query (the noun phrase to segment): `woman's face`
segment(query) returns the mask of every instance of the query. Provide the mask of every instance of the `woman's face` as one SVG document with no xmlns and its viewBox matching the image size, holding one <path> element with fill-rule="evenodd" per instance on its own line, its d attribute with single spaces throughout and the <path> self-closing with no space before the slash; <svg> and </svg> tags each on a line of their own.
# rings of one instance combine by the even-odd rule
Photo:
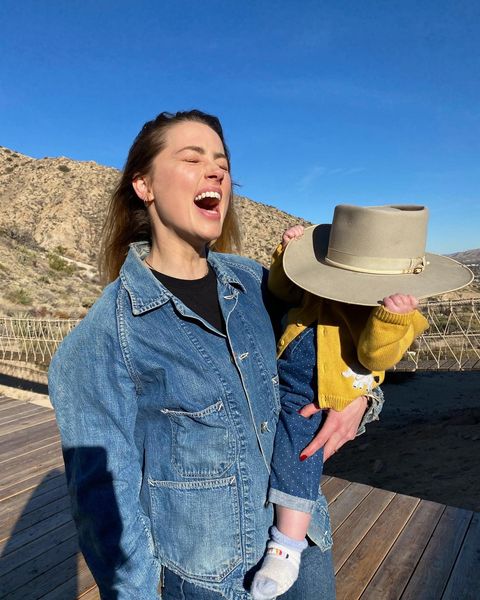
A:
<svg viewBox="0 0 480 600">
<path fill-rule="evenodd" d="M 196 248 L 201 248 L 220 236 L 224 219 L 228 209 L 231 192 L 231 179 L 223 145 L 218 134 L 205 124 L 197 122 L 181 122 L 170 127 L 165 134 L 165 147 L 154 159 L 152 171 L 148 176 L 134 181 L 135 190 L 140 197 L 149 201 L 148 209 L 152 224 L 153 234 L 157 242 L 185 242 Z"/>
</svg>

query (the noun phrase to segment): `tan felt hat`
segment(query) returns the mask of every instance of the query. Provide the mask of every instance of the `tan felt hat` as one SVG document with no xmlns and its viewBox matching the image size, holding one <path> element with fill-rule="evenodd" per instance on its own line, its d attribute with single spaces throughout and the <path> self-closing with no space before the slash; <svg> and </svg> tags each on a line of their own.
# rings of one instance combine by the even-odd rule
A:
<svg viewBox="0 0 480 600">
<path fill-rule="evenodd" d="M 473 279 L 473 274 L 467 267 L 448 257 L 425 252 L 428 217 L 428 207 L 413 205 L 392 205 L 363 207 L 339 204 L 335 209 L 332 225 L 323 224 L 307 228 L 302 237 L 289 243 L 284 253 L 283 264 L 286 275 L 299 287 L 321 297 L 353 304 L 372 306 L 377 305 L 384 297 L 396 293 L 412 294 L 420 299 L 459 289 L 469 284 Z"/>
</svg>

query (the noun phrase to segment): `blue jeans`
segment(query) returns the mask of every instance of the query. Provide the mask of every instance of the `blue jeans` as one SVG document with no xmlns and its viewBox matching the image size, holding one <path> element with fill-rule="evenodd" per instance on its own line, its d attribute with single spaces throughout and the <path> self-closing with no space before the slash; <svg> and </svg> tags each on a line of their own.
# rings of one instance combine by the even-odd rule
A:
<svg viewBox="0 0 480 600">
<path fill-rule="evenodd" d="M 323 448 L 302 463 L 300 460 L 300 453 L 313 438 L 321 427 L 325 412 L 319 412 L 307 419 L 297 413 L 305 405 L 314 401 L 317 387 L 316 350 L 316 328 L 311 326 L 304 330 L 287 348 L 278 362 L 280 385 L 280 395 L 282 408 L 276 432 L 271 469 L 269 500 L 274 503 L 305 512 L 312 512 L 319 493 L 319 488 L 323 467 Z"/>
<path fill-rule="evenodd" d="M 302 561 L 298 579 L 289 591 L 277 598 L 277 600 L 335 600 L 335 584 L 331 549 L 323 552 L 316 546 L 309 546 L 302 554 Z M 202 588 L 184 580 L 169 570 L 165 568 L 164 585 L 162 596 L 162 600 L 224 600 L 224 596 L 218 592 Z"/>
</svg>

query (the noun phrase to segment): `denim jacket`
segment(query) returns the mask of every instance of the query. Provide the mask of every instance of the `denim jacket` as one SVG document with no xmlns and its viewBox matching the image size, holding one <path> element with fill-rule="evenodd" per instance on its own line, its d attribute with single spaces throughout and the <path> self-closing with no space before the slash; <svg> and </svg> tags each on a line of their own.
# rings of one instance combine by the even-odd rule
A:
<svg viewBox="0 0 480 600">
<path fill-rule="evenodd" d="M 242 257 L 210 252 L 207 259 L 216 273 L 219 299 L 226 326 L 226 336 L 214 329 L 169 292 L 141 262 L 149 250 L 146 244 L 133 244 L 117 280 L 109 285 L 81 323 L 68 335 L 53 358 L 49 375 L 50 392 L 61 434 L 73 514 L 79 531 L 80 545 L 104 599 L 153 600 L 159 597 L 157 590 L 162 564 L 189 581 L 221 593 L 230 600 L 250 599 L 243 579 L 262 557 L 274 512 L 266 497 L 272 448 L 280 406 L 273 330 L 265 306 L 266 272 L 258 263 Z M 311 530 L 313 539 L 324 548 L 331 546 L 330 529 L 325 499 L 320 495 Z"/>
</svg>

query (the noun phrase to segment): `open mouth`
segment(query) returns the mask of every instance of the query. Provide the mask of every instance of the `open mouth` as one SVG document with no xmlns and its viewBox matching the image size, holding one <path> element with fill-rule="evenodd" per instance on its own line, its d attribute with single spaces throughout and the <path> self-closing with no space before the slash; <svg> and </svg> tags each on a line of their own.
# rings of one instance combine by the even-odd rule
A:
<svg viewBox="0 0 480 600">
<path fill-rule="evenodd" d="M 202 193 L 196 196 L 194 200 L 195 204 L 201 211 L 205 216 L 213 217 L 218 218 L 220 213 L 219 212 L 219 207 L 221 196 L 219 192 L 210 191 Z"/>
</svg>

